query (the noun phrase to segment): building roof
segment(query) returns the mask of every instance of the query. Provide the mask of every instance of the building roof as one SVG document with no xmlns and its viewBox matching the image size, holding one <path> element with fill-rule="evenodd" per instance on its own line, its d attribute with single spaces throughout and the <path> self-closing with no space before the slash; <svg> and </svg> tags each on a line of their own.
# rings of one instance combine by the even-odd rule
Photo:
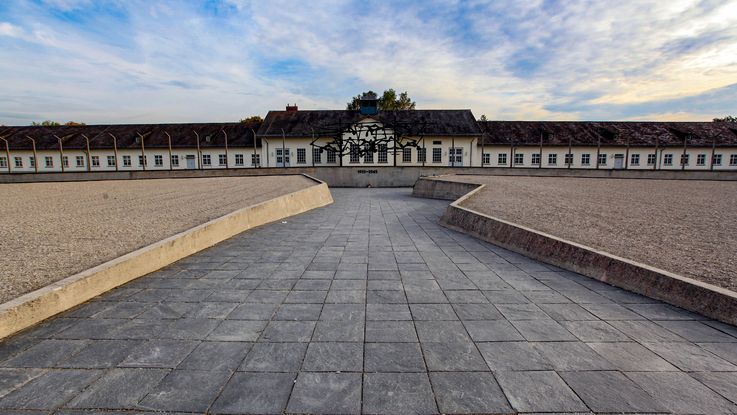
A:
<svg viewBox="0 0 737 415">
<path fill-rule="evenodd" d="M 7 139 L 11 150 L 32 149 L 32 143 L 29 137 L 35 139 L 37 150 L 48 149 L 58 150 L 60 137 L 64 149 L 86 149 L 87 141 L 84 136 L 88 137 L 91 149 L 113 149 L 113 135 L 117 142 L 117 149 L 141 149 L 140 137 L 143 137 L 144 148 L 168 148 L 169 139 L 166 134 L 171 135 L 172 148 L 193 148 L 197 146 L 197 133 L 200 137 L 199 144 L 201 148 L 224 147 L 226 133 L 229 147 L 250 147 L 254 145 L 254 137 L 253 132 L 258 130 L 260 123 L 190 123 L 188 124 L 142 124 L 120 125 L 59 126 L 51 127 L 32 126 L 18 127 L 0 127 L 0 137 Z M 0 142 L 0 150 L 5 144 Z"/>
<path fill-rule="evenodd" d="M 287 137 L 333 136 L 340 130 L 368 118 L 375 119 L 386 126 L 399 125 L 408 125 L 414 127 L 413 131 L 418 133 L 421 128 L 422 135 L 445 136 L 479 136 L 481 132 L 473 114 L 470 110 L 411 110 L 379 111 L 377 115 L 366 116 L 355 110 L 300 110 L 298 111 L 269 111 L 258 133 L 258 137 L 282 137 L 282 129 Z"/>
<path fill-rule="evenodd" d="M 542 136 L 543 145 L 557 145 L 566 146 L 570 143 L 575 146 L 587 145 L 618 146 L 669 146 L 683 146 L 685 139 L 688 146 L 711 146 L 715 143 L 720 146 L 737 146 L 737 125 L 733 123 L 719 122 L 602 122 L 578 121 L 568 122 L 546 121 L 478 121 L 479 126 L 483 133 L 484 145 L 539 145 Z"/>
</svg>

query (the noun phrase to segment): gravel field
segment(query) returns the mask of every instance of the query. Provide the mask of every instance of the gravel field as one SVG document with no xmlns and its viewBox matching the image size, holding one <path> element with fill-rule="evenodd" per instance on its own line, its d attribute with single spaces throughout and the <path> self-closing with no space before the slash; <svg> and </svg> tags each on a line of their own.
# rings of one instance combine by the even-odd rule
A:
<svg viewBox="0 0 737 415">
<path fill-rule="evenodd" d="M 465 202 L 466 207 L 566 239 L 685 276 L 732 290 L 737 292 L 737 182 L 665 180 L 476 176 L 452 176 L 450 180 L 487 184 L 486 188 Z"/>
<path fill-rule="evenodd" d="M 237 177 L 84 182 L 16 184 L 0 184 L 0 303 L 4 302 L 64 278 L 238 209 L 307 187 L 316 183 L 302 176 L 263 176 L 259 177 Z"/>
</svg>

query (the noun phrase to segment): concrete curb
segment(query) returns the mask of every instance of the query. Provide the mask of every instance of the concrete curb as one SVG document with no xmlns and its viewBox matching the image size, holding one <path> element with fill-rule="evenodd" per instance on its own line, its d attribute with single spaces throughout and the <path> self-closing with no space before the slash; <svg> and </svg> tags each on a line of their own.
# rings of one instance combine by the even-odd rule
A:
<svg viewBox="0 0 737 415">
<path fill-rule="evenodd" d="M 0 305 L 0 339 L 4 338 L 110 290 L 216 244 L 246 230 L 271 222 L 330 204 L 333 200 L 326 183 L 309 176 L 303 175 L 318 183 L 313 186 L 244 208 L 192 228 L 87 270 L 81 272 Z"/>
<path fill-rule="evenodd" d="M 478 212 L 462 206 L 463 202 L 486 185 L 472 185 L 473 189 L 450 204 L 440 221 L 443 226 L 462 232 L 534 259 L 548 263 L 636 293 L 643 295 L 737 326 L 737 293 L 723 288 L 691 279 L 663 270 L 620 257 L 583 245 Z M 419 179 L 412 195 L 441 199 L 465 191 L 468 186 L 454 186 L 458 183 L 432 179 Z M 439 182 L 444 184 L 424 183 L 419 182 Z M 433 189 L 438 189 L 437 193 L 433 193 Z"/>
</svg>

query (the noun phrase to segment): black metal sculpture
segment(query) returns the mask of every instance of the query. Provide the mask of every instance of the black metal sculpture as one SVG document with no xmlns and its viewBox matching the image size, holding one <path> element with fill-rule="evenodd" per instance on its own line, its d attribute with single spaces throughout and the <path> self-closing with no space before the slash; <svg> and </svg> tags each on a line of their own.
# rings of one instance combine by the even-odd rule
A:
<svg viewBox="0 0 737 415">
<path fill-rule="evenodd" d="M 406 148 L 420 148 L 424 135 L 429 129 L 430 124 L 423 116 L 417 116 L 411 111 L 387 111 L 379 116 L 370 118 L 376 119 L 377 123 L 363 122 L 359 119 L 348 120 L 343 116 L 336 122 L 311 126 L 313 137 L 311 145 L 323 152 L 332 152 L 338 157 L 350 155 L 354 157 L 363 157 L 377 153 L 385 152 L 395 155 L 401 152 Z M 320 143 L 319 140 L 328 137 L 333 139 L 325 143 Z"/>
</svg>

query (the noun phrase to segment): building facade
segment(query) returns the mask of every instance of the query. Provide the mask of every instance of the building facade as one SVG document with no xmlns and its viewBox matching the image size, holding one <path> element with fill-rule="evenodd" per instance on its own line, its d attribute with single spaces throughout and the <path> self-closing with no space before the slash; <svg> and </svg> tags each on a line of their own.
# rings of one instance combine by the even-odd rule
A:
<svg viewBox="0 0 737 415">
<path fill-rule="evenodd" d="M 283 111 L 270 111 L 262 123 L 157 124 L 38 127 L 0 127 L 0 174 L 62 172 L 152 170 L 236 169 L 267 167 L 406 166 L 520 168 L 663 170 L 737 170 L 737 124 L 715 122 L 571 122 L 477 121 L 470 110 L 435 110 L 379 111 L 369 106 L 360 110 L 303 111 L 292 105 Z"/>
</svg>

